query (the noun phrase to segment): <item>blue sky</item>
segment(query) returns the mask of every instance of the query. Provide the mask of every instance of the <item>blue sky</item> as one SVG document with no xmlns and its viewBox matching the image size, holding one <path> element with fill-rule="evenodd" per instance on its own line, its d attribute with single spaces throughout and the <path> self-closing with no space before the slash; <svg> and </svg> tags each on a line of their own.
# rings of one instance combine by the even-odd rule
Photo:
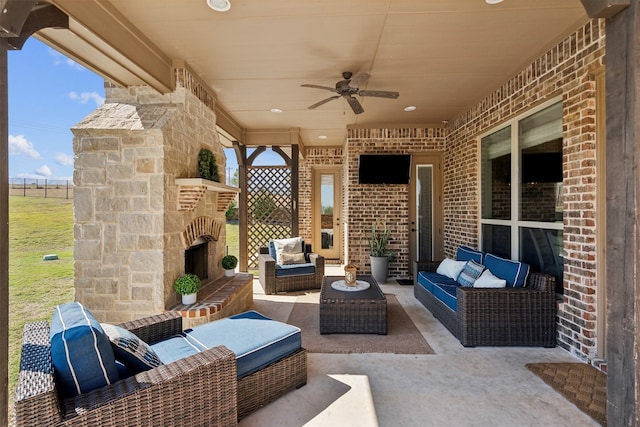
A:
<svg viewBox="0 0 640 427">
<path fill-rule="evenodd" d="M 73 180 L 73 136 L 70 128 L 79 122 L 104 102 L 104 79 L 37 40 L 31 37 L 21 50 L 8 52 L 9 108 L 9 177 L 13 179 L 17 178 L 63 180 Z M 281 158 L 269 151 L 260 156 L 256 164 L 283 164 Z M 235 169 L 238 165 L 232 150 L 226 150 L 227 168 Z"/>
</svg>

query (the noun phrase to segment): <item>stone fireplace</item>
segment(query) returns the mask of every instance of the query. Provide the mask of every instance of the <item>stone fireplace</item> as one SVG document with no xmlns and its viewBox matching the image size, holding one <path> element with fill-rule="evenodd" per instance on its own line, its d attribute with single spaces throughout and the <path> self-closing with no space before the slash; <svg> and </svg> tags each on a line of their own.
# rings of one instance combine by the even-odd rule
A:
<svg viewBox="0 0 640 427">
<path fill-rule="evenodd" d="M 225 211 L 231 198 L 198 179 L 197 159 L 200 148 L 209 148 L 215 156 L 222 182 L 224 182 L 225 158 L 217 133 L 213 97 L 184 69 L 176 69 L 176 90 L 169 94 L 160 94 L 147 87 L 121 88 L 105 83 L 106 102 L 73 128 L 75 156 L 74 244 L 76 300 L 86 305 L 101 322 L 120 322 L 162 312 L 180 301 L 173 288 L 173 281 L 185 271 L 185 251 L 200 244 L 205 244 L 207 280 L 215 280 L 224 274 L 219 262 L 226 251 Z"/>
</svg>

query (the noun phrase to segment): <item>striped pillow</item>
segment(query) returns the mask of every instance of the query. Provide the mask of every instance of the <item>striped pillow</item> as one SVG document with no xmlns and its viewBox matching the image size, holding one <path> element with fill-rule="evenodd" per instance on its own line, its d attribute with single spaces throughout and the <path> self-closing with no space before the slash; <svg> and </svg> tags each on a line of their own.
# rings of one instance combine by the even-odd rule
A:
<svg viewBox="0 0 640 427">
<path fill-rule="evenodd" d="M 456 281 L 463 287 L 472 287 L 474 283 L 481 275 L 485 268 L 483 265 L 478 263 L 473 260 L 468 260 L 462 270 L 458 276 Z"/>
<path fill-rule="evenodd" d="M 153 349 L 131 332 L 119 326 L 103 323 L 101 326 L 109 338 L 117 361 L 123 363 L 129 370 L 133 374 L 149 370 L 162 365 L 162 363 Z"/>
<path fill-rule="evenodd" d="M 72 397 L 112 383 L 119 379 L 114 354 L 109 339 L 98 322 L 82 304 L 76 302 L 56 306 L 52 320 L 50 332 L 51 350 L 52 361 L 56 380 L 64 397 Z"/>
</svg>

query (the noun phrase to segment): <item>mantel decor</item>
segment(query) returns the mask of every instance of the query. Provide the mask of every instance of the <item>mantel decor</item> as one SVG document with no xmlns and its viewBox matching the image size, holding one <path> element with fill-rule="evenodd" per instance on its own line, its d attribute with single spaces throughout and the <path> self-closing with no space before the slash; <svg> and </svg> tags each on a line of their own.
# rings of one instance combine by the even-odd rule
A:
<svg viewBox="0 0 640 427">
<path fill-rule="evenodd" d="M 201 177 L 204 179 L 216 182 L 220 181 L 217 164 L 216 163 L 215 155 L 208 149 L 204 148 L 200 150 L 198 157 L 198 169 Z"/>
</svg>

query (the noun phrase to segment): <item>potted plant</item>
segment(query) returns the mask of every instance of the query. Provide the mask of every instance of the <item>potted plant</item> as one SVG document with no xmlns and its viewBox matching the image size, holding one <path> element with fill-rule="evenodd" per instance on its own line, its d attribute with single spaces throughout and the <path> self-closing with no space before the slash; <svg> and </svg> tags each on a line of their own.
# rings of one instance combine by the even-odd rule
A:
<svg viewBox="0 0 640 427">
<path fill-rule="evenodd" d="M 201 282 L 199 277 L 194 274 L 189 273 L 181 276 L 176 279 L 174 283 L 174 290 L 182 296 L 182 304 L 192 304 L 196 302 L 196 295 L 201 286 Z"/>
<path fill-rule="evenodd" d="M 384 283 L 387 281 L 388 273 L 388 263 L 395 258 L 395 252 L 387 247 L 390 239 L 391 231 L 385 224 L 383 230 L 378 230 L 376 224 L 374 223 L 369 241 L 370 252 L 371 274 L 378 283 Z"/>
<path fill-rule="evenodd" d="M 209 149 L 203 148 L 199 151 L 198 160 L 198 168 L 201 178 L 212 181 L 219 182 L 220 178 L 219 177 L 218 169 L 216 161 L 215 156 Z"/>
<path fill-rule="evenodd" d="M 225 271 L 225 276 L 233 276 L 235 273 L 235 269 L 239 260 L 233 255 L 226 255 L 222 258 L 221 262 L 221 266 Z"/>
</svg>

